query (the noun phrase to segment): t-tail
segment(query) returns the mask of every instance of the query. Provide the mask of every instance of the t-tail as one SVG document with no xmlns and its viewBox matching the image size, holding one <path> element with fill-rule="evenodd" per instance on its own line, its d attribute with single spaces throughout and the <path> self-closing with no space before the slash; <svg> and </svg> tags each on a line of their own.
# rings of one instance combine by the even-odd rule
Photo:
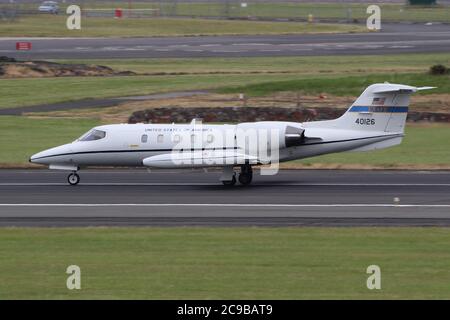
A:
<svg viewBox="0 0 450 320">
<path fill-rule="evenodd" d="M 404 131 L 409 106 L 411 94 L 423 90 L 432 89 L 435 87 L 415 87 L 398 84 L 383 83 L 370 85 L 357 99 L 347 111 L 340 118 L 331 121 L 334 128 L 352 130 L 375 131 L 391 133 L 403 133 Z"/>
<path fill-rule="evenodd" d="M 319 121 L 304 123 L 306 137 L 322 137 L 326 140 L 336 140 L 336 137 L 345 137 L 344 141 L 353 142 L 347 144 L 348 149 L 346 150 L 341 145 L 335 152 L 345 151 L 367 151 L 381 149 L 391 147 L 402 143 L 411 94 L 422 90 L 431 89 L 434 87 L 415 87 L 398 84 L 382 83 L 370 85 L 356 100 L 341 117 L 333 120 Z"/>
</svg>

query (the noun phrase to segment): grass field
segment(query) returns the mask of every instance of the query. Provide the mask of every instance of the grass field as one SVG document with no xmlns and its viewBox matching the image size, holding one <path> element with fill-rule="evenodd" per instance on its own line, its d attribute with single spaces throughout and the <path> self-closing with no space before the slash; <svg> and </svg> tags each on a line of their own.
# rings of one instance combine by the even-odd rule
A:
<svg viewBox="0 0 450 320">
<path fill-rule="evenodd" d="M 161 76 L 134 76 L 102 77 L 76 77 L 54 78 L 36 78 L 0 80 L 0 108 L 31 105 L 46 103 L 52 103 L 90 98 L 98 98 L 137 95 L 181 90 L 212 89 L 224 86 L 236 86 L 243 83 L 253 83 L 286 78 L 295 79 L 297 75 L 271 75 L 233 74 L 225 76 L 218 74 L 207 74 L 205 75 L 183 75 Z"/>
<path fill-rule="evenodd" d="M 357 25 L 333 24 L 312 24 L 296 22 L 272 22 L 250 21 L 237 21 L 202 19 L 162 18 L 142 19 L 87 18 L 82 19 L 81 30 L 67 30 L 66 25 L 67 16 L 61 15 L 56 16 L 50 15 L 34 15 L 22 17 L 14 22 L 0 22 L 0 37 L 26 36 L 31 37 L 142 37 L 165 36 L 227 35 L 252 34 L 292 34 L 315 33 L 358 32 L 365 32 L 367 29 Z"/>
<path fill-rule="evenodd" d="M 31 154 L 33 154 L 41 150 L 73 141 L 94 126 L 98 124 L 98 120 L 90 119 L 33 119 L 25 117 L 16 117 L 2 116 L 0 119 L 0 145 L 3 149 L 0 153 L 0 163 L 5 164 L 26 164 Z"/>
<path fill-rule="evenodd" d="M 323 166 L 329 165 L 336 166 L 342 165 L 356 168 L 361 167 L 368 166 L 384 168 L 409 167 L 413 168 L 442 167 L 449 167 L 450 163 L 450 150 L 448 142 L 450 139 L 450 125 L 437 124 L 433 125 L 409 125 L 406 129 L 406 135 L 401 145 L 382 150 L 367 152 L 357 152 L 332 154 L 303 160 L 297 160 L 292 163 L 301 163 L 306 166 L 312 166 L 316 165 Z"/>
<path fill-rule="evenodd" d="M 369 83 L 377 81 L 401 82 L 413 85 L 434 85 L 439 88 L 428 93 L 449 93 L 450 76 L 432 76 L 426 73 L 431 65 L 440 63 L 446 65 L 450 64 L 450 56 L 446 54 L 415 54 L 409 55 L 330 57 L 251 58 L 167 59 L 113 60 L 90 60 L 86 62 L 108 65 L 119 70 L 129 70 L 144 73 L 167 74 L 165 75 L 144 75 L 124 77 L 82 77 L 18 79 L 0 79 L 0 108 L 59 102 L 88 98 L 97 98 L 145 94 L 178 90 L 217 89 L 221 92 L 242 92 L 252 95 L 262 95 L 282 90 L 301 91 L 309 93 L 323 92 L 340 95 L 357 95 Z"/>
<path fill-rule="evenodd" d="M 450 299 L 450 253 L 448 249 L 450 230 L 446 228 L 221 228 L 109 228 L 47 229 L 1 228 L 0 233 L 0 299 L 228 299 Z M 66 267 L 74 264 L 81 268 L 81 290 L 66 290 Z M 381 267 L 381 290 L 368 290 L 366 268 L 374 264 Z"/>
<path fill-rule="evenodd" d="M 398 74 L 372 74 L 361 76 L 331 77 L 333 76 L 291 80 L 266 82 L 235 87 L 218 89 L 219 93 L 244 93 L 250 96 L 257 96 L 266 95 L 277 92 L 290 91 L 298 91 L 313 94 L 324 92 L 342 97 L 346 95 L 357 96 L 368 86 L 374 83 L 381 83 L 387 81 L 391 83 L 395 83 L 406 84 L 419 87 L 424 85 L 437 87 L 432 91 L 424 92 L 420 94 L 450 93 L 450 76 L 435 76 L 424 73 L 420 74 L 414 73 L 400 73 Z"/>
<path fill-rule="evenodd" d="M 434 125 L 411 125 L 407 127 L 406 136 L 403 143 L 399 146 L 384 150 L 361 153 L 349 153 L 335 154 L 291 162 L 295 164 L 299 163 L 306 167 L 314 165 L 335 165 L 344 164 L 357 167 L 362 165 L 386 168 L 417 167 L 447 167 L 450 163 L 450 148 L 445 147 L 450 139 L 450 125 L 438 124 Z M 73 141 L 89 129 L 101 123 L 95 119 L 37 118 L 6 116 L 1 116 L 0 124 L 0 166 L 20 166 L 27 165 L 29 156 L 44 149 Z"/>
<path fill-rule="evenodd" d="M 437 53 L 435 54 L 400 54 L 384 55 L 328 56 L 269 57 L 210 58 L 190 58 L 126 59 L 55 60 L 56 62 L 69 63 L 81 63 L 101 65 L 105 65 L 119 71 L 133 71 L 139 73 L 149 73 L 156 74 L 161 73 L 172 74 L 195 73 L 262 73 L 266 72 L 277 73 L 292 73 L 303 75 L 352 74 L 385 73 L 412 73 L 425 72 L 434 64 L 450 65 L 450 53 Z"/>
<path fill-rule="evenodd" d="M 5 108 L 77 100 L 88 98 L 98 98 L 137 95 L 183 90 L 210 89 L 216 89 L 220 93 L 244 93 L 250 96 L 258 96 L 283 91 L 294 91 L 312 94 L 325 92 L 331 94 L 342 96 L 349 95 L 359 95 L 365 87 L 372 83 L 388 81 L 394 83 L 401 83 L 420 86 L 424 85 L 435 86 L 439 88 L 420 94 L 443 93 L 450 93 L 450 76 L 432 76 L 425 73 L 419 74 L 408 74 L 386 74 L 343 76 L 336 75 L 318 76 L 312 76 L 291 74 L 230 74 L 225 76 L 220 74 L 191 75 L 151 76 L 106 77 L 79 77 L 0 80 L 0 109 Z"/>
<path fill-rule="evenodd" d="M 168 73 L 170 75 L 145 75 L 122 77 L 78 77 L 22 79 L 0 79 L 0 108 L 12 107 L 90 98 L 96 98 L 146 94 L 170 91 L 200 89 L 214 89 L 220 92 L 237 93 L 243 92 L 250 96 L 265 95 L 282 91 L 300 91 L 309 94 L 323 93 L 347 96 L 359 95 L 364 87 L 374 82 L 389 81 L 421 86 L 426 85 L 436 86 L 439 88 L 425 93 L 450 93 L 450 76 L 432 76 L 427 73 L 429 66 L 437 63 L 450 64 L 450 56 L 446 54 L 415 54 L 407 55 L 336 57 L 294 57 L 239 59 L 229 58 L 185 59 L 93 60 L 87 62 L 104 64 L 120 70 L 132 70 L 138 72 Z M 450 162 L 450 149 L 444 147 L 450 139 L 450 127 L 445 125 L 435 126 L 409 126 L 403 145 L 385 151 L 331 155 L 302 161 L 303 166 L 343 164 L 341 163 L 373 165 L 387 168 L 409 166 L 447 166 Z M 29 155 L 46 148 L 71 141 L 100 122 L 96 119 L 5 117 L 0 117 L 0 162 L 2 166 L 27 164 Z"/>
</svg>

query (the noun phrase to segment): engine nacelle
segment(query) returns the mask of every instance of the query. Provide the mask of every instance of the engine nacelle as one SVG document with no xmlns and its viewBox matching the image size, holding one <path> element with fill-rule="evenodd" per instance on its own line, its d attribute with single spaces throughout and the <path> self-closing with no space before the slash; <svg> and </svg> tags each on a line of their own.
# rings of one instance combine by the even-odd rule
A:
<svg viewBox="0 0 450 320">
<path fill-rule="evenodd" d="M 294 146 L 298 146 L 302 144 L 304 140 L 304 130 L 300 124 L 292 122 L 260 121 L 262 122 L 257 122 L 241 123 L 236 126 L 236 139 L 239 144 L 245 142 L 254 144 L 256 141 L 259 146 L 263 144 L 267 143 L 266 148 L 268 149 L 293 147 Z"/>
</svg>

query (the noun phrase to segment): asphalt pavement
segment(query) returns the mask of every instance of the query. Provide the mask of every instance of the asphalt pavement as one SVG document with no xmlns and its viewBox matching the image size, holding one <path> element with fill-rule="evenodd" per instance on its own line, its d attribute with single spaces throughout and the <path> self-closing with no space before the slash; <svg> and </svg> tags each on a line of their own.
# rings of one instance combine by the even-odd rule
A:
<svg viewBox="0 0 450 320">
<path fill-rule="evenodd" d="M 356 33 L 281 35 L 257 35 L 176 37 L 96 38 L 0 38 L 0 55 L 26 60 L 53 59 L 93 59 L 134 58 L 166 58 L 170 57 L 185 58 L 218 57 L 296 56 L 341 55 L 411 53 L 427 53 L 450 52 L 450 24 L 384 24 L 381 32 Z M 17 41 L 32 41 L 32 51 L 19 51 L 15 50 Z"/>
<path fill-rule="evenodd" d="M 251 186 L 244 187 L 237 185 L 231 188 L 223 186 L 219 181 L 220 171 L 148 171 L 144 169 L 124 170 L 80 170 L 81 183 L 75 187 L 66 184 L 66 173 L 46 170 L 0 170 L 0 226 L 38 226 L 57 227 L 80 226 L 385 226 L 450 226 L 450 171 L 372 171 L 318 170 L 284 170 L 273 176 L 262 176 L 257 173 Z"/>
</svg>

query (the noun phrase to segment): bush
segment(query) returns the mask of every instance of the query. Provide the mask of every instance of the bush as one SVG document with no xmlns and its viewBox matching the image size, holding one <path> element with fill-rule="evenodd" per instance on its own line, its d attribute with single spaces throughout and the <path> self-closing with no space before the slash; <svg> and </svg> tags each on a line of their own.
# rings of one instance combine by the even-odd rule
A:
<svg viewBox="0 0 450 320">
<path fill-rule="evenodd" d="M 438 65 L 432 65 L 434 66 L 430 67 L 430 74 L 435 75 L 442 75 L 446 74 L 450 72 L 450 69 L 445 66 L 441 64 L 436 64 Z"/>
<path fill-rule="evenodd" d="M 0 56 L 0 63 L 5 62 L 11 63 L 12 62 L 16 62 L 16 59 L 5 56 Z"/>
<path fill-rule="evenodd" d="M 436 4 L 436 0 L 409 0 L 409 4 L 412 5 L 434 5 Z"/>
</svg>

